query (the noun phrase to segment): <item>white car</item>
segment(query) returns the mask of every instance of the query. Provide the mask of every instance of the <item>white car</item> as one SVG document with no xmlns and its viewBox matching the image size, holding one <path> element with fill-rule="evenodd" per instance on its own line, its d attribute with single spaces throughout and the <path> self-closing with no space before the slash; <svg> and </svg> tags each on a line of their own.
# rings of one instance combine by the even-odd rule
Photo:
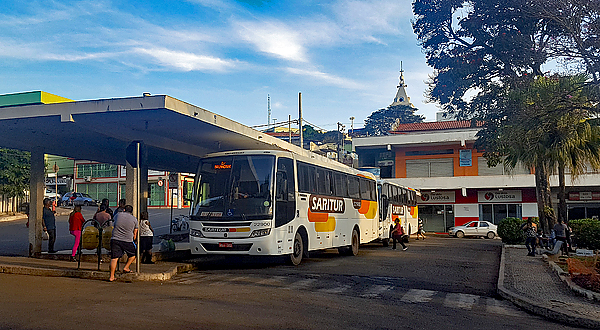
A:
<svg viewBox="0 0 600 330">
<path fill-rule="evenodd" d="M 60 200 L 61 196 L 61 195 L 55 192 L 48 189 L 45 189 L 44 197 L 54 201 L 55 200 Z"/>
<path fill-rule="evenodd" d="M 486 237 L 491 239 L 497 236 L 497 226 L 487 221 L 470 221 L 461 226 L 457 226 L 449 228 L 448 233 L 450 236 L 454 236 L 460 238 L 467 236 L 475 236 Z"/>
</svg>

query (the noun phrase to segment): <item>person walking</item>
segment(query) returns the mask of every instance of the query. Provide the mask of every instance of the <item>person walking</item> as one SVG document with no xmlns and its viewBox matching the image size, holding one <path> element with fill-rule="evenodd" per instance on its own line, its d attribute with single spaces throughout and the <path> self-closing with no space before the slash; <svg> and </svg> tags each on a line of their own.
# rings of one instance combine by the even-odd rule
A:
<svg viewBox="0 0 600 330">
<path fill-rule="evenodd" d="M 526 246 L 528 250 L 528 252 L 527 256 L 535 256 L 536 247 L 537 233 L 537 227 L 531 218 L 532 217 L 529 217 L 526 223 L 521 226 L 521 229 L 525 232 L 526 240 Z"/>
<path fill-rule="evenodd" d="M 154 231 L 148 219 L 148 211 L 142 211 L 140 215 L 140 249 L 142 254 L 142 258 L 141 262 L 145 264 L 155 264 L 152 260 L 152 248 L 153 244 Z"/>
<path fill-rule="evenodd" d="M 404 231 L 400 223 L 400 219 L 396 219 L 395 221 L 395 225 L 391 233 L 393 241 L 393 245 L 392 249 L 396 249 L 396 242 L 398 241 L 402 246 L 404 251 L 408 249 L 407 248 L 404 243 L 403 241 Z"/>
<path fill-rule="evenodd" d="M 118 261 L 125 253 L 128 257 L 126 264 L 123 268 L 123 273 L 131 273 L 130 266 L 135 260 L 136 256 L 136 249 L 134 242 L 138 234 L 138 221 L 132 213 L 134 208 L 130 205 L 126 205 L 123 212 L 119 212 L 118 216 L 115 219 L 114 227 L 110 243 L 111 249 L 110 275 L 109 280 L 111 282 L 115 280 L 115 273 Z"/>
<path fill-rule="evenodd" d="M 424 227 L 423 220 L 420 218 L 418 218 L 418 228 L 416 236 L 416 240 L 419 240 L 419 236 L 421 236 L 424 241 L 426 237 L 425 238 L 424 232 L 423 225 Z"/>
<path fill-rule="evenodd" d="M 48 253 L 55 253 L 57 252 L 54 248 L 56 237 L 55 212 L 51 210 L 52 204 L 51 200 L 48 198 L 43 199 L 43 205 L 44 205 L 42 217 L 43 221 L 43 230 L 48 233 Z"/>
<path fill-rule="evenodd" d="M 70 234 L 74 236 L 75 239 L 70 260 L 73 261 L 77 261 L 75 257 L 80 244 L 83 222 L 84 224 L 85 220 L 81 212 L 81 206 L 77 205 L 70 214 L 68 222 L 69 222 L 69 228 Z"/>
</svg>

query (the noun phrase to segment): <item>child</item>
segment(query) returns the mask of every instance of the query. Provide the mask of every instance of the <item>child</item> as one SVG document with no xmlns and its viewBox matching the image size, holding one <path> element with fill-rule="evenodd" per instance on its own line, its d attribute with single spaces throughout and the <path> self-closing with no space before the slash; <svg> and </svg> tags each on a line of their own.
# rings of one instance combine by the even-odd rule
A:
<svg viewBox="0 0 600 330">
<path fill-rule="evenodd" d="M 140 250 L 142 251 L 142 255 L 141 262 L 145 264 L 155 264 L 152 260 L 152 247 L 154 232 L 152 228 L 148 219 L 148 211 L 142 211 L 140 215 Z"/>
</svg>

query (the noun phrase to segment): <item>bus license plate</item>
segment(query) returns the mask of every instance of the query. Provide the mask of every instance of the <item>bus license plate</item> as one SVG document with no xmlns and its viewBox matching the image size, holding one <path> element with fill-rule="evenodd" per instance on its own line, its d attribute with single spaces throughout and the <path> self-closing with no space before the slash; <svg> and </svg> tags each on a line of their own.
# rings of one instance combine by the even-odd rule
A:
<svg viewBox="0 0 600 330">
<path fill-rule="evenodd" d="M 219 242 L 219 248 L 231 248 L 233 247 L 233 243 L 229 242 Z"/>
</svg>

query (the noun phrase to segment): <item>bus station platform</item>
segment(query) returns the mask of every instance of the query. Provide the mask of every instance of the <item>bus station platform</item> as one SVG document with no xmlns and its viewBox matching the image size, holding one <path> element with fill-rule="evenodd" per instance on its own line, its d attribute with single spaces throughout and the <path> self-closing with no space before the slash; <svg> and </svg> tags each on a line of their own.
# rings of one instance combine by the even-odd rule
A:
<svg viewBox="0 0 600 330">
<path fill-rule="evenodd" d="M 98 268 L 98 258 L 94 251 L 88 251 L 81 256 L 81 261 L 78 269 L 78 262 L 70 261 L 71 250 L 66 250 L 51 254 L 43 252 L 40 258 L 0 256 L 0 273 L 55 277 L 70 277 L 97 280 L 104 280 L 108 281 L 110 260 L 109 255 L 103 249 L 102 260 Z M 119 262 L 118 269 L 115 275 L 118 281 L 132 282 L 137 281 L 167 281 L 177 274 L 195 269 L 195 264 L 171 260 L 183 260 L 189 257 L 189 250 L 179 250 L 164 252 L 153 252 L 154 264 L 140 264 L 140 273 L 135 273 L 136 267 L 135 261 L 131 266 L 132 273 L 123 273 L 122 268 L 126 259 L 125 255 Z"/>
</svg>

